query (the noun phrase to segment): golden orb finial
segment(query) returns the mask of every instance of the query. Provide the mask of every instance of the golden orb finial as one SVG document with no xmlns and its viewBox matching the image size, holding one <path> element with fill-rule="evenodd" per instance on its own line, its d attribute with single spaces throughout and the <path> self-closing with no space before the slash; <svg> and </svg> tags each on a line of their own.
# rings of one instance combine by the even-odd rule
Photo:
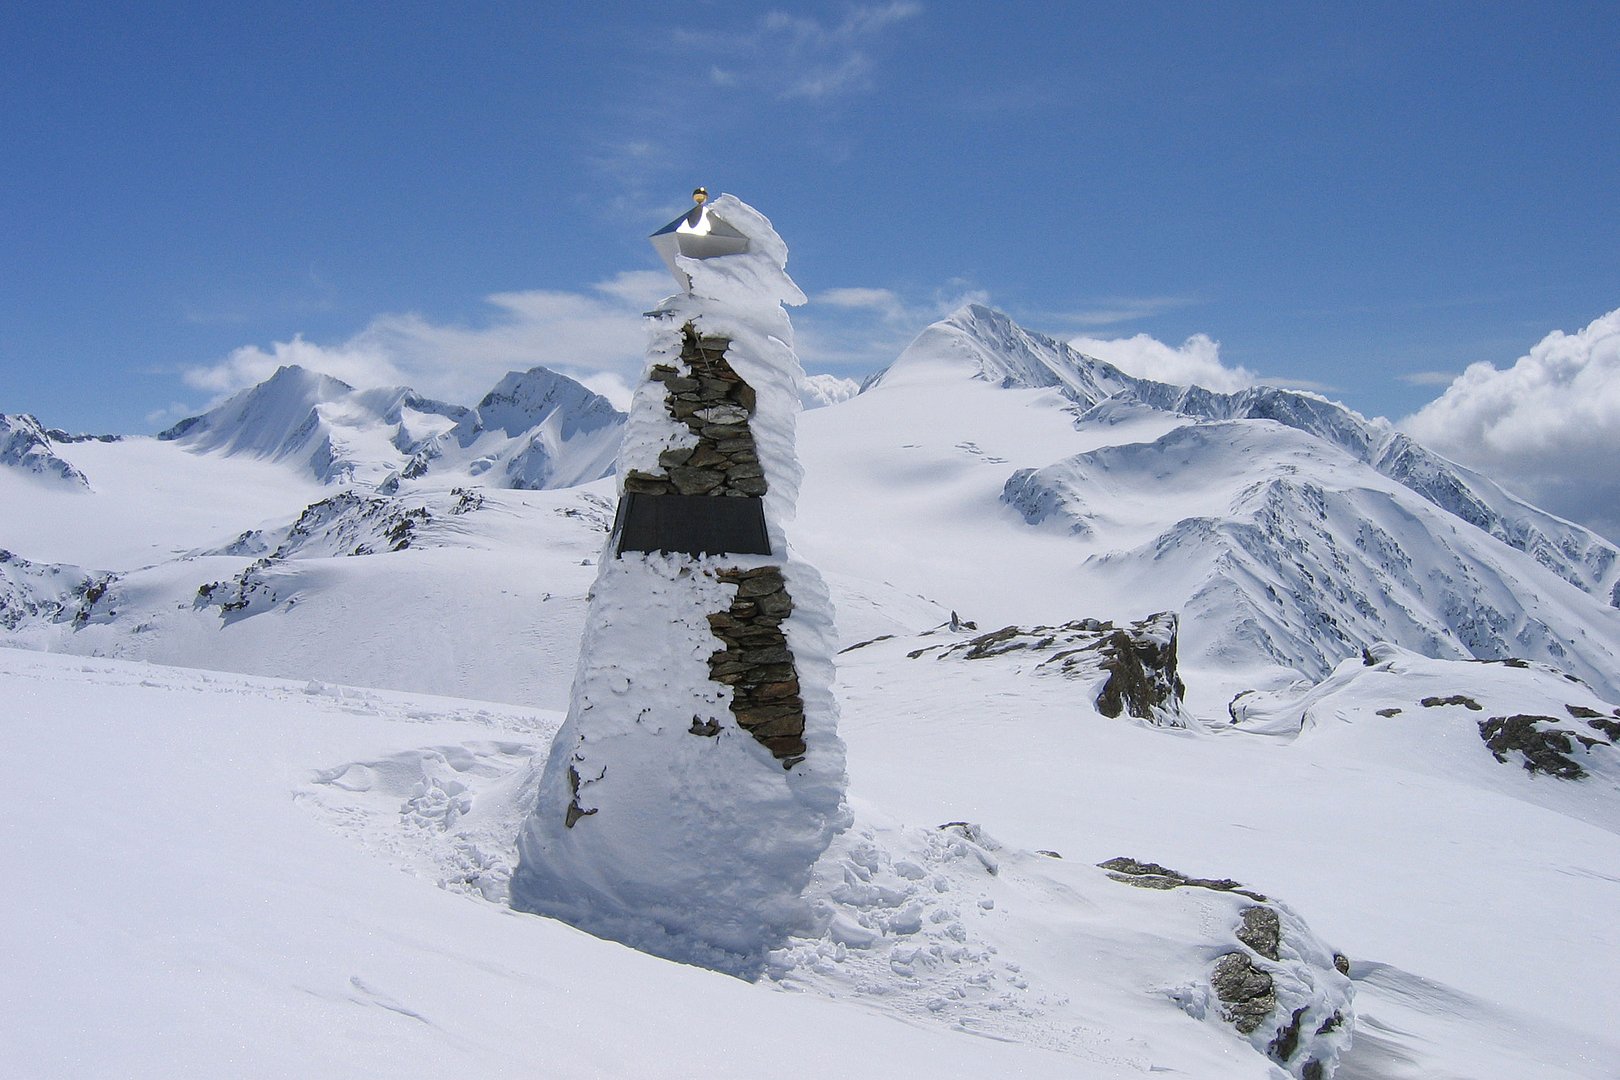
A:
<svg viewBox="0 0 1620 1080">
<path fill-rule="evenodd" d="M 694 202 L 700 206 L 706 202 L 708 198 L 708 194 L 706 188 L 699 186 L 693 190 L 692 197 Z"/>
</svg>

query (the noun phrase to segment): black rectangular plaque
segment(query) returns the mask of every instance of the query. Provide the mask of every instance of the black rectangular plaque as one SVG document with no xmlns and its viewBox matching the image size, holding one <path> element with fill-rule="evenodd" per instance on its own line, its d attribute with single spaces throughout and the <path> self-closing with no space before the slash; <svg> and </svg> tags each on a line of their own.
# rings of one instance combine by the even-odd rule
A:
<svg viewBox="0 0 1620 1080">
<path fill-rule="evenodd" d="M 615 555 L 629 551 L 679 553 L 691 555 L 746 554 L 771 555 L 761 498 L 753 497 L 632 493 L 622 495 L 615 522 Z"/>
</svg>

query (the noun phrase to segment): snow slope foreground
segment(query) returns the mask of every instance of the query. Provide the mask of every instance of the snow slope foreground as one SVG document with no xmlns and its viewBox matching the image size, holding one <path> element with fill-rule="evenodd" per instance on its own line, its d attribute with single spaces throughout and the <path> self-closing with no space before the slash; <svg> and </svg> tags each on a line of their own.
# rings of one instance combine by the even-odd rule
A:
<svg viewBox="0 0 1620 1080">
<path fill-rule="evenodd" d="M 491 824 L 457 783 L 522 782 L 515 758 L 544 748 L 558 717 L 506 707 L 0 649 L 0 691 L 11 704 L 4 729 L 14 807 L 0 845 L 12 882 L 1 902 L 0 1069 L 6 1076 L 79 1080 L 243 1076 L 316 1080 L 403 1073 L 556 1078 L 922 1075 L 972 1077 L 1010 1070 L 1033 1078 L 1073 1076 L 1072 1057 L 904 1024 L 806 994 L 778 994 L 693 967 L 671 964 L 475 897 L 463 879 L 484 852 L 452 830 Z M 1124 1078 L 1134 1071 L 1100 1067 L 1093 1075 Z M 463 854 L 433 855 L 442 837 Z M 508 806 L 478 786 L 481 800 Z"/>
<path fill-rule="evenodd" d="M 1434 729 L 1419 755 L 1390 731 L 1360 740 L 1345 708 L 1457 689 L 1425 660 L 1392 655 L 1313 698 L 1317 724 L 1300 737 L 1234 730 L 1217 736 L 1104 718 L 1071 697 L 1070 682 L 908 653 L 933 638 L 898 637 L 845 654 L 845 727 L 857 800 L 856 822 L 821 859 L 807 893 L 822 927 L 785 943 L 755 985 L 656 959 L 504 907 L 517 829 L 559 714 L 467 701 L 0 649 L 13 813 L 0 850 L 18 885 L 4 901 L 0 1055 L 8 1074 L 35 1077 L 350 1076 L 409 1068 L 498 1076 L 1049 1076 L 1126 1077 L 1159 1070 L 1211 1079 L 1275 1077 L 1269 1024 L 1247 1039 L 1226 1020 L 1214 972 L 1234 952 L 1273 976 L 1282 1012 L 1307 1004 L 1300 1046 L 1343 1051 L 1338 1078 L 1608 1078 L 1618 1054 L 1603 988 L 1620 949 L 1610 915 L 1620 901 L 1620 859 L 1611 830 L 1583 816 L 1616 800 L 1612 783 L 1578 787 L 1490 757 L 1465 705 L 1414 706 L 1411 721 Z M 1483 704 L 1512 708 L 1518 669 L 1451 663 Z M 1279 963 L 1248 945 L 1245 892 L 1260 892 L 1279 915 Z M 1348 1049 L 1311 1037 L 1354 990 L 1354 1040 Z M 1154 860 L 1208 883 L 1163 890 L 1130 887 Z M 1123 855 L 1138 861 L 1136 874 L 1095 867 Z M 1572 793 L 1563 804 L 1538 802 L 1539 787 Z M 1592 698 L 1557 675 L 1577 707 Z"/>
<path fill-rule="evenodd" d="M 912 350 L 866 394 L 802 416 L 796 549 L 821 569 L 839 614 L 838 690 L 854 821 L 808 872 L 806 925 L 770 953 L 755 985 L 656 959 L 506 908 L 521 822 L 568 691 L 615 493 L 605 482 L 551 491 L 506 490 L 499 467 L 445 460 L 390 490 L 322 483 L 303 464 L 144 438 L 89 442 L 41 428 L 48 452 L 88 479 L 89 488 L 0 466 L 0 624 L 8 819 L 0 850 L 15 883 L 0 904 L 0 1074 L 31 1077 L 351 1076 L 419 1069 L 496 1076 L 1138 1076 L 1155 1068 L 1203 1078 L 1278 1077 L 1273 1042 L 1296 1075 L 1339 1052 L 1338 1080 L 1614 1078 L 1613 973 L 1620 964 L 1620 880 L 1612 548 L 1435 459 L 1375 439 L 1375 425 L 1308 395 L 1211 396 L 1179 387 L 1172 404 L 989 313 L 928 336 L 960 346 Z M 1057 670 L 1096 619 L 1123 626 L 1175 611 L 1184 702 L 1170 714 L 1101 716 L 1094 670 Z"/>
</svg>

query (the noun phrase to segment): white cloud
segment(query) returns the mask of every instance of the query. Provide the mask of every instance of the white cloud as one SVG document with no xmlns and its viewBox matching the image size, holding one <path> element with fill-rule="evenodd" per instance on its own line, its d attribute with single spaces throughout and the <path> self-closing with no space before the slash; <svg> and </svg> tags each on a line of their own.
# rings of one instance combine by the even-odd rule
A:
<svg viewBox="0 0 1620 1080">
<path fill-rule="evenodd" d="M 1199 302 L 1191 297 L 1114 297 L 1092 301 L 1096 306 L 1089 309 L 1066 313 L 1056 317 L 1062 321 L 1079 326 L 1105 326 L 1147 318 L 1178 308 Z"/>
<path fill-rule="evenodd" d="M 1447 386 L 1457 378 L 1457 371 L 1419 371 L 1404 374 L 1397 376 L 1398 381 L 1415 386 Z"/>
<path fill-rule="evenodd" d="M 831 371 L 858 379 L 882 369 L 894 361 L 923 328 L 967 303 L 989 303 L 988 294 L 961 279 L 951 279 L 925 297 L 906 296 L 892 289 L 868 287 L 835 287 L 818 292 L 808 305 L 793 312 L 797 352 L 808 371 Z"/>
<path fill-rule="evenodd" d="M 904 306 L 898 294 L 887 288 L 843 287 L 829 289 L 819 293 L 813 298 L 814 302 L 847 309 L 871 309 L 886 315 L 896 315 L 904 312 Z"/>
<path fill-rule="evenodd" d="M 660 272 L 636 271 L 619 275 L 584 292 L 541 290 L 496 294 L 486 299 L 492 310 L 489 319 L 477 324 L 442 324 L 415 313 L 382 314 L 349 340 L 333 345 L 316 344 L 300 336 L 265 347 L 243 345 L 216 364 L 190 369 L 182 374 L 187 385 L 222 396 L 263 380 L 282 365 L 296 364 L 362 387 L 404 384 L 430 396 L 464 404 L 476 400 L 508 372 L 542 365 L 592 382 L 606 396 L 627 400 L 626 386 L 640 374 L 647 339 L 640 314 L 672 291 L 672 282 Z"/>
<path fill-rule="evenodd" d="M 1070 339 L 1070 345 L 1083 353 L 1106 361 L 1134 376 L 1180 385 L 1195 385 L 1219 392 L 1233 392 L 1256 384 L 1260 380 L 1256 374 L 1241 366 L 1229 367 L 1220 359 L 1218 342 L 1202 333 L 1191 335 L 1179 346 L 1171 346 L 1144 333 L 1129 338 L 1103 339 L 1083 336 Z"/>
<path fill-rule="evenodd" d="M 308 342 L 300 334 L 290 341 L 273 343 L 268 349 L 253 345 L 239 347 L 217 364 L 189 369 L 182 373 L 183 381 L 193 388 L 224 396 L 264 380 L 280 367 L 296 365 L 327 374 L 357 386 L 382 386 L 402 381 L 401 371 L 389 357 L 372 346 L 359 344 L 359 338 L 334 348 Z"/>
<path fill-rule="evenodd" d="M 1486 473 L 1537 504 L 1620 541 L 1620 313 L 1620 308 L 1597 319 L 1575 335 L 1554 330 L 1506 370 L 1483 362 L 1470 365 L 1439 397 L 1399 425 L 1431 448 Z"/>
<path fill-rule="evenodd" d="M 873 89 L 877 65 L 870 52 L 883 32 L 922 13 L 921 3 L 898 2 L 850 7 L 841 19 L 833 21 L 779 11 L 768 12 L 747 29 L 723 39 L 732 66 L 709 68 L 709 81 L 714 87 L 770 93 L 781 99 L 819 100 Z M 685 31 L 676 35 L 676 41 L 712 50 L 717 40 L 713 28 L 701 32 Z"/>
</svg>

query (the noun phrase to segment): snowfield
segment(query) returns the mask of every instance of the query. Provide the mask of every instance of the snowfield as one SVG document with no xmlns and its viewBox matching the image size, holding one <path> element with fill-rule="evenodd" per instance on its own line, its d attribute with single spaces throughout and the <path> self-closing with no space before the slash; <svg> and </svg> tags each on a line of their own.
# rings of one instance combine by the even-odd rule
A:
<svg viewBox="0 0 1620 1080">
<path fill-rule="evenodd" d="M 0 852 L 14 879 L 0 906 L 0 1075 L 23 1077 L 353 1077 L 405 1071 L 517 1077 L 939 1076 L 1305 1078 L 1310 1059 L 1341 1080 L 1617 1077 L 1614 974 L 1620 967 L 1620 618 L 1614 548 L 1410 447 L 1399 470 L 1348 447 L 1373 427 L 1308 400 L 1157 403 L 1153 393 L 977 308 L 941 323 L 867 392 L 800 416 L 794 554 L 823 575 L 837 615 L 836 693 L 853 822 L 819 858 L 802 897 L 814 917 L 778 943 L 754 983 L 646 955 L 508 906 L 519 831 L 564 712 L 614 498 L 612 480 L 531 491 L 450 452 L 447 432 L 475 411 L 292 378 L 281 388 L 336 395 L 368 465 L 322 484 L 297 433 L 311 398 L 207 429 L 213 450 L 179 440 L 55 441 L 34 423 L 15 467 L 0 464 L 0 721 L 9 812 Z M 1064 677 L 1034 632 L 1006 653 L 964 647 L 984 633 L 1099 619 L 1121 623 L 1179 612 L 1184 728 L 1098 712 L 1094 680 Z M 1265 974 L 1294 1041 L 1277 1049 L 1271 1022 L 1240 1032 L 1215 984 Z M 591 431 L 569 476 L 590 474 L 602 432 L 554 406 L 592 400 L 548 382 L 536 431 Z M 394 425 L 447 449 L 409 478 Z M 500 452 L 557 448 L 502 414 Z"/>
</svg>

